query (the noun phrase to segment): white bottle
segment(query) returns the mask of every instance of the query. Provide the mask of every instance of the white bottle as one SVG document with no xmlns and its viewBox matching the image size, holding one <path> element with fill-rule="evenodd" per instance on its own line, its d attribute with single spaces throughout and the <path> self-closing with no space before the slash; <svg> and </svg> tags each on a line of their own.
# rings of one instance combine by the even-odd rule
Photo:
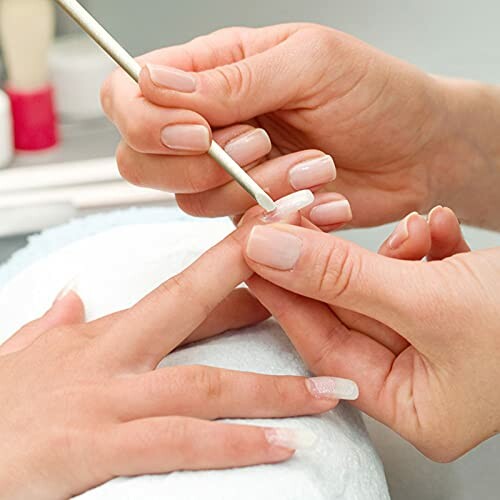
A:
<svg viewBox="0 0 500 500">
<path fill-rule="evenodd" d="M 0 89 L 0 168 L 7 166 L 12 161 L 13 155 L 13 134 L 10 101 L 6 94 Z"/>
</svg>

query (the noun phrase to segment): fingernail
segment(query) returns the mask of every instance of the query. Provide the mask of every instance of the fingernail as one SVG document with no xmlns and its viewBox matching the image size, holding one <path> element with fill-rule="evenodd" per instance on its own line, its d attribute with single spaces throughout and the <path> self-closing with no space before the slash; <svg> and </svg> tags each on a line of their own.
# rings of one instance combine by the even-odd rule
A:
<svg viewBox="0 0 500 500">
<path fill-rule="evenodd" d="M 398 225 L 389 239 L 388 242 L 389 247 L 394 250 L 398 249 L 409 237 L 408 224 L 409 220 L 414 216 L 419 214 L 413 211 L 403 219 Z"/>
<path fill-rule="evenodd" d="M 208 129 L 202 125 L 193 124 L 189 125 L 173 125 L 165 127 L 161 133 L 161 139 L 163 144 L 170 149 L 181 151 L 200 152 L 206 152 L 210 147 L 210 134 Z"/>
<path fill-rule="evenodd" d="M 348 200 L 336 200 L 316 206 L 310 211 L 310 221 L 319 226 L 325 226 L 349 222 L 352 218 L 352 211 Z"/>
<path fill-rule="evenodd" d="M 271 151 L 272 147 L 271 141 L 266 131 L 262 129 L 257 129 L 244 134 L 232 140 L 225 146 L 225 150 L 237 163 L 244 165 L 248 165 L 265 156 Z"/>
<path fill-rule="evenodd" d="M 57 295 L 53 302 L 53 304 L 57 304 L 56 303 L 61 301 L 70 293 L 75 291 L 77 282 L 76 278 L 72 278 L 62 289 Z"/>
<path fill-rule="evenodd" d="M 280 270 L 289 270 L 294 267 L 300 256 L 303 241 L 292 234 L 274 228 L 270 226 L 255 226 L 250 233 L 246 250 L 247 256 L 254 261 L 263 265 Z"/>
<path fill-rule="evenodd" d="M 178 69 L 170 67 L 147 64 L 146 66 L 149 72 L 150 78 L 155 85 L 176 91 L 187 93 L 191 93 L 195 91 L 197 86 L 197 80 L 194 75 Z"/>
<path fill-rule="evenodd" d="M 285 219 L 290 215 L 308 206 L 314 202 L 314 194 L 309 190 L 302 190 L 286 196 L 275 202 L 276 206 L 276 210 L 271 213 L 264 216 L 262 220 L 267 223 L 274 222 L 278 222 Z"/>
<path fill-rule="evenodd" d="M 297 165 L 290 170 L 289 175 L 289 181 L 294 189 L 306 189 L 333 181 L 336 176 L 336 168 L 332 157 L 326 154 L 325 156 L 308 160 Z"/>
<path fill-rule="evenodd" d="M 272 428 L 270 429 L 266 429 L 265 434 L 267 441 L 272 445 L 294 450 L 311 448 L 317 443 L 317 435 L 308 429 L 294 429 Z"/>
<path fill-rule="evenodd" d="M 310 393 L 315 397 L 319 399 L 329 399 L 356 400 L 359 396 L 359 390 L 357 385 L 354 381 L 347 379 L 332 377 L 317 377 L 306 380 L 306 386 Z"/>
</svg>

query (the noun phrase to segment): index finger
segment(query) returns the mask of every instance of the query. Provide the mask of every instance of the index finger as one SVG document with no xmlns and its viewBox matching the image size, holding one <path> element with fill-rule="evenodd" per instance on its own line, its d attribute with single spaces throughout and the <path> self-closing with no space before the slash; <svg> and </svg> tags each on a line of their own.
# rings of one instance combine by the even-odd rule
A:
<svg viewBox="0 0 500 500">
<path fill-rule="evenodd" d="M 131 308 L 119 314 L 112 326 L 107 339 L 112 349 L 116 350 L 117 341 L 121 343 L 120 359 L 128 361 L 132 359 L 138 361 L 142 365 L 155 366 L 169 352 L 177 346 L 205 321 L 212 311 L 241 283 L 250 277 L 252 273 L 243 259 L 240 242 L 249 229 L 243 228 L 229 236 L 202 256 L 184 271 L 168 280 Z"/>
<path fill-rule="evenodd" d="M 242 248 L 252 227 L 257 224 L 264 224 L 260 217 L 262 210 L 256 209 L 252 218 L 203 255 L 184 271 L 163 284 L 130 309 L 118 314 L 110 327 L 109 333 L 101 342 L 108 342 L 110 351 L 116 352 L 116 345 L 121 344 L 120 353 L 120 360 L 135 360 L 141 366 L 155 366 L 169 352 L 189 336 L 237 286 L 251 277 L 253 272 L 248 266 L 244 258 Z M 301 224 L 303 220 L 298 212 L 291 212 L 285 220 L 291 224 Z M 290 206 L 290 196 L 276 202 L 279 207 Z M 298 210 L 304 207 L 296 204 L 292 207 Z"/>
</svg>

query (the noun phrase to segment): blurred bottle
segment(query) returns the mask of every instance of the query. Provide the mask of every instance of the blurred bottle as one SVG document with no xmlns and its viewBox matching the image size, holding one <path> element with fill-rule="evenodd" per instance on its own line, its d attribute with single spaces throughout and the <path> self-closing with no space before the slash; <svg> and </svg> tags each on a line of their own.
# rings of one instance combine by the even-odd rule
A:
<svg viewBox="0 0 500 500">
<path fill-rule="evenodd" d="M 55 26 L 55 12 L 51 0 L 2 0 L 0 4 L 0 31 L 7 74 L 6 90 L 11 102 L 16 149 L 23 151 L 35 151 L 50 148 L 58 143 L 58 134 L 52 88 L 49 82 L 48 61 L 49 48 L 54 38 Z"/>
</svg>

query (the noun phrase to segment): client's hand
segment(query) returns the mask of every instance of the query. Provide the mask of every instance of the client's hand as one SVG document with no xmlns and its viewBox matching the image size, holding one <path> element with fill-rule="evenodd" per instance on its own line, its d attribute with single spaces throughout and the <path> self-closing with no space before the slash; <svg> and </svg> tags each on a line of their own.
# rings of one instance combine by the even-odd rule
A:
<svg viewBox="0 0 500 500">
<path fill-rule="evenodd" d="M 319 375 L 336 374 L 357 380 L 361 394 L 355 405 L 395 430 L 430 458 L 439 461 L 451 461 L 500 430 L 500 394 L 496 381 L 500 380 L 500 319 L 498 312 L 500 289 L 500 248 L 471 252 L 462 237 L 456 216 L 448 209 L 437 208 L 431 212 L 428 224 L 417 213 L 408 216 L 381 248 L 382 255 L 376 255 L 344 240 L 310 229 L 282 224 L 255 227 L 252 231 L 245 246 L 248 265 L 259 275 L 250 279 L 249 284 L 257 297 L 279 321 L 313 372 Z M 387 256 L 417 260 L 427 256 L 430 262 L 402 261 Z"/>
<path fill-rule="evenodd" d="M 184 469 L 222 468 L 283 461 L 292 455 L 304 436 L 297 432 L 209 422 L 223 417 L 280 417 L 324 412 L 336 406 L 340 387 L 335 379 L 306 380 L 300 377 L 275 377 L 196 366 L 155 369 L 162 358 L 187 338 L 200 338 L 217 332 L 223 327 L 240 326 L 265 315 L 245 292 L 230 292 L 251 274 L 242 256 L 241 243 L 249 229 L 241 228 L 180 274 L 165 283 L 132 308 L 90 323 L 84 323 L 83 303 L 71 290 L 60 297 L 44 317 L 24 327 L 0 348 L 0 497 L 8 499 L 53 499 L 70 497 L 116 476 L 166 472 Z M 234 314 L 234 308 L 243 304 L 251 306 L 249 312 Z"/>
</svg>

